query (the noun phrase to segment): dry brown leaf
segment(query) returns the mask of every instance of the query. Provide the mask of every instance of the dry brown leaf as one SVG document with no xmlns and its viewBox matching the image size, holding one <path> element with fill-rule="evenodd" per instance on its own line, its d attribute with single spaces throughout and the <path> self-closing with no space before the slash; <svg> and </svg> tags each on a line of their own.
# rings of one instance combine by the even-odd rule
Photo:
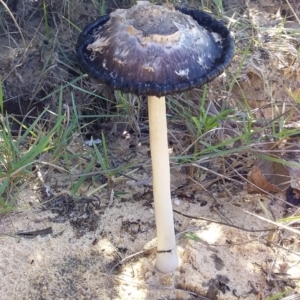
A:
<svg viewBox="0 0 300 300">
<path fill-rule="evenodd" d="M 271 184 L 278 187 L 281 191 L 284 191 L 289 187 L 290 183 L 290 174 L 286 167 L 281 163 L 272 161 L 270 160 L 261 160 L 263 159 L 259 160 L 257 165 L 258 167 L 261 171 L 267 181 Z M 279 158 L 273 155 L 272 156 L 272 157 L 277 158 Z"/>
<path fill-rule="evenodd" d="M 252 183 L 257 187 L 256 189 L 251 186 L 248 188 L 248 192 L 260 191 L 263 190 L 267 192 L 274 193 L 280 192 L 281 191 L 277 186 L 272 184 L 268 182 L 266 178 L 263 174 L 259 167 L 255 166 L 254 165 L 248 174 L 248 180 Z"/>
<path fill-rule="evenodd" d="M 253 183 L 258 187 L 263 190 L 267 192 L 275 193 L 277 192 L 286 191 L 290 184 L 291 178 L 290 172 L 282 163 L 268 159 L 265 159 L 259 156 L 257 163 L 248 174 L 249 181 Z M 279 159 L 279 156 L 273 155 L 271 151 L 278 150 L 278 144 L 274 143 L 266 143 L 264 147 L 263 147 L 267 154 L 271 157 L 275 159 Z"/>
</svg>

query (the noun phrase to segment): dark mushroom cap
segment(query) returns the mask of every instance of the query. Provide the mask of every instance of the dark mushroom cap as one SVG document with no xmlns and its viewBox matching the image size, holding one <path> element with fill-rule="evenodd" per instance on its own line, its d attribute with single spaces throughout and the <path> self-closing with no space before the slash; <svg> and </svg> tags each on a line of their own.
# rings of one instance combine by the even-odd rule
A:
<svg viewBox="0 0 300 300">
<path fill-rule="evenodd" d="M 78 39 L 76 52 L 80 63 L 86 72 L 102 83 L 106 83 L 115 89 L 140 95 L 162 96 L 185 91 L 204 84 L 221 74 L 231 61 L 234 53 L 234 41 L 228 29 L 221 23 L 203 11 L 181 8 L 171 9 L 167 7 L 154 5 L 146 2 L 146 4 L 138 4 L 128 9 L 118 9 L 107 16 L 102 16 L 83 30 Z"/>
</svg>

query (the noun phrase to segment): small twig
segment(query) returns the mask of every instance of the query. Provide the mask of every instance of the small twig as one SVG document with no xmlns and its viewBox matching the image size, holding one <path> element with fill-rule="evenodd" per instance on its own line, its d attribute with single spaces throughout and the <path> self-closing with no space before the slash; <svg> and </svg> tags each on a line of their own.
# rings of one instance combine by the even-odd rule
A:
<svg viewBox="0 0 300 300">
<path fill-rule="evenodd" d="M 26 43 L 20 27 L 17 22 L 11 11 L 4 1 L 2 0 L 0 0 L 0 1 L 4 7 L 7 11 L 10 16 L 15 24 L 19 32 L 22 39 L 23 45 L 25 50 L 26 48 Z"/>
<path fill-rule="evenodd" d="M 262 220 L 277 226 L 280 227 L 281 227 L 282 230 L 285 229 L 297 234 L 300 234 L 300 231 L 290 227 L 277 222 L 275 222 L 271 220 L 265 218 L 252 213 L 245 210 L 242 210 L 245 212 Z M 279 228 L 275 229 L 272 230 L 279 230 Z"/>
<path fill-rule="evenodd" d="M 133 258 L 142 254 L 144 254 L 148 252 L 149 252 L 155 248 L 156 248 L 156 245 L 148 249 L 140 251 L 126 257 L 121 260 L 116 264 L 109 270 L 109 274 L 111 274 L 114 270 L 114 269 L 120 265 L 121 265 L 127 261 Z"/>
<path fill-rule="evenodd" d="M 174 212 L 185 217 L 186 217 L 194 219 L 201 220 L 213 223 L 235 228 L 243 231 L 250 232 L 259 232 L 274 231 L 279 230 L 278 228 L 274 228 L 258 229 L 250 229 L 241 227 L 236 225 L 224 223 L 225 222 L 216 221 L 214 220 L 201 217 L 193 216 L 186 214 L 183 213 L 174 209 L 173 208 L 173 212 Z M 276 224 L 278 223 L 272 222 Z M 287 227 L 286 225 L 285 227 Z"/>
<path fill-rule="evenodd" d="M 290 1 L 286 0 L 287 3 L 289 7 L 293 13 L 294 16 L 300 25 L 300 20 L 295 12 L 293 8 L 289 2 Z"/>
<path fill-rule="evenodd" d="M 195 164 L 197 163 L 193 163 L 190 165 L 192 165 L 207 172 L 209 172 L 221 178 L 223 178 L 227 180 L 238 184 L 241 185 L 244 183 L 242 182 L 237 180 L 224 175 L 220 174 L 216 172 L 211 169 L 205 167 L 201 165 Z"/>
</svg>

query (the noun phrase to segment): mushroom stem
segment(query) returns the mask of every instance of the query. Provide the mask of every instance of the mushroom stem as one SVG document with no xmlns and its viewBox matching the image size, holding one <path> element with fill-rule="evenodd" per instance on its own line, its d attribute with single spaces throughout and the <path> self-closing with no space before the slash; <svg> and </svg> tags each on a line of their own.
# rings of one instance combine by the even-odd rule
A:
<svg viewBox="0 0 300 300">
<path fill-rule="evenodd" d="M 177 267 L 179 263 L 176 247 L 172 206 L 170 187 L 170 169 L 168 147 L 167 131 L 166 108 L 165 97 L 148 96 L 148 111 L 149 117 L 150 145 L 152 162 L 153 184 L 153 190 L 155 213 L 157 236 L 157 255 L 155 265 L 158 270 L 164 273 L 168 273 L 174 271 Z"/>
</svg>

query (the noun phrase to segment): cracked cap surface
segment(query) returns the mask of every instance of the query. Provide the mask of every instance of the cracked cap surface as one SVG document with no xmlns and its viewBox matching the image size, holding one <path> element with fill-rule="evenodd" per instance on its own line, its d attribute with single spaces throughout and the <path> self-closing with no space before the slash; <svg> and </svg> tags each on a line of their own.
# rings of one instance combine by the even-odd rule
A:
<svg viewBox="0 0 300 300">
<path fill-rule="evenodd" d="M 202 85 L 221 74 L 231 61 L 234 53 L 234 41 L 228 29 L 221 23 L 202 11 L 183 8 L 173 8 L 145 3 L 147 4 L 138 4 L 128 9 L 118 9 L 107 16 L 103 16 L 85 28 L 79 36 L 77 44 L 77 55 L 80 63 L 86 72 L 102 83 L 106 83 L 115 89 L 140 95 L 162 96 L 180 92 Z"/>
</svg>

